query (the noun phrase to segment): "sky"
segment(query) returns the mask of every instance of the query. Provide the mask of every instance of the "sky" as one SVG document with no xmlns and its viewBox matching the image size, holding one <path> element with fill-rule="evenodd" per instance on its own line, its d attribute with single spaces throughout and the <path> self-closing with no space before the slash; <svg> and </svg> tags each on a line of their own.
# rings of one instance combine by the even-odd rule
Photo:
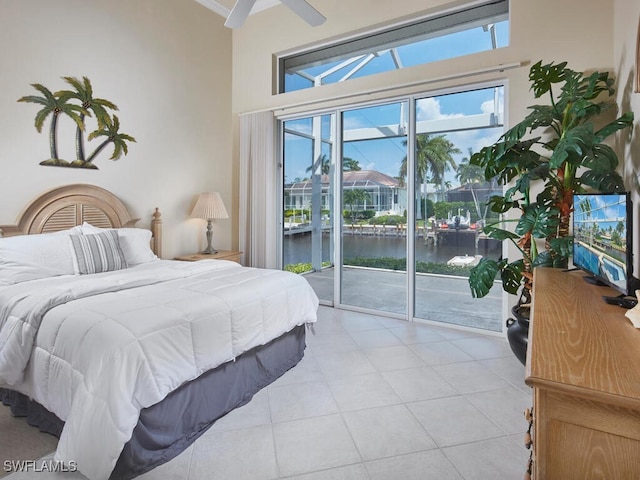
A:
<svg viewBox="0 0 640 480">
<path fill-rule="evenodd" d="M 417 121 L 441 120 L 485 113 L 494 113 L 494 88 L 484 89 L 416 100 L 416 111 Z M 344 144 L 343 156 L 358 161 L 362 169 L 377 170 L 393 177 L 398 176 L 402 161 L 407 156 L 406 137 L 394 137 L 370 140 L 350 141 Z M 383 126 L 396 126 L 400 123 L 406 125 L 407 106 L 399 103 L 389 104 L 346 111 L 343 115 L 343 128 L 345 132 Z M 285 138 L 285 173 L 287 182 L 309 176 L 308 168 L 312 157 L 312 143 L 310 139 L 288 134 Z M 496 141 L 502 133 L 502 127 L 471 130 L 465 130 L 445 133 L 447 137 L 461 152 L 452 156 L 457 164 L 469 157 L 469 148 L 474 153 Z M 311 119 L 286 121 L 285 128 L 311 134 Z M 503 119 L 503 88 L 499 86 L 497 108 L 499 117 Z M 330 120 L 326 114 L 323 118 L 323 137 L 328 139 Z M 455 172 L 451 171 L 444 177 L 454 185 L 460 185 L 455 179 Z M 330 145 L 326 142 L 323 146 L 323 153 L 330 156 Z"/>
<path fill-rule="evenodd" d="M 416 101 L 416 113 L 417 121 L 442 120 L 484 113 L 494 113 L 494 88 L 435 97 L 427 97 Z M 392 176 L 397 176 L 402 162 L 407 153 L 406 147 L 403 143 L 404 138 L 348 142 L 344 148 L 344 156 L 358 160 L 363 169 L 375 169 Z M 457 164 L 469 156 L 469 148 L 475 153 L 483 147 L 492 143 L 502 134 L 502 127 L 478 130 L 469 130 L 445 133 L 446 138 L 454 144 L 462 153 L 452 155 Z M 398 122 L 400 108 L 398 103 L 392 106 L 382 107 L 377 112 L 375 107 L 345 113 L 344 130 L 374 126 L 377 120 L 379 125 L 390 125 Z M 395 122 L 387 115 L 389 110 L 395 110 Z M 454 171 L 445 177 L 454 183 Z M 499 98 L 502 99 L 503 88 L 499 88 Z M 501 111 L 502 100 L 497 107 Z M 497 112 L 502 117 L 502 111 Z"/>
<path fill-rule="evenodd" d="M 403 67 L 408 67 L 471 54 L 492 49 L 491 34 L 480 27 L 470 29 L 434 37 L 395 47 Z M 397 68 L 391 56 L 383 49 L 366 65 L 351 76 L 351 78 L 357 78 Z M 299 75 L 291 74 L 285 76 L 285 92 L 308 88 L 312 84 L 311 80 L 306 79 Z M 497 43 L 497 48 L 508 46 L 509 25 L 507 21 L 495 23 Z M 348 56 L 342 59 L 302 69 L 305 73 L 313 77 L 321 74 L 343 62 Z M 323 78 L 322 83 L 325 84 L 337 82 L 353 69 L 357 62 L 345 67 Z"/>
<path fill-rule="evenodd" d="M 445 95 L 421 98 L 416 101 L 416 121 L 445 120 L 484 113 L 496 113 L 503 119 L 504 100 L 503 87 L 498 87 L 497 92 L 497 102 L 494 101 L 494 88 L 469 91 Z M 398 49 L 403 65 L 407 66 L 464 55 L 491 48 L 490 35 L 478 26 L 474 29 L 434 38 Z M 407 154 L 406 137 L 389 137 L 380 139 L 344 142 L 343 156 L 358 161 L 362 169 L 373 169 L 394 177 L 398 176 L 401 164 Z M 366 130 L 376 127 L 406 125 L 408 110 L 406 103 L 391 103 L 345 111 L 343 115 L 343 129 L 344 133 L 356 130 L 366 137 Z M 312 141 L 301 136 L 285 134 L 285 183 L 310 176 L 308 170 L 312 157 Z M 502 133 L 502 127 L 448 132 L 445 136 L 461 151 L 453 157 L 457 164 L 469 156 L 469 149 L 475 152 L 497 140 Z M 353 77 L 390 70 L 391 58 L 388 53 L 376 58 Z M 311 135 L 311 119 L 287 120 L 284 128 Z M 507 21 L 496 24 L 498 36 L 498 47 L 506 45 L 508 33 Z M 330 133 L 331 116 L 325 115 L 322 119 L 322 137 L 328 140 Z M 444 176 L 454 187 L 460 184 L 455 179 L 455 172 L 451 171 Z M 326 65 L 305 69 L 307 73 L 316 74 L 327 69 Z M 322 152 L 329 156 L 331 146 L 323 141 Z"/>
<path fill-rule="evenodd" d="M 626 208 L 627 208 L 625 195 L 609 194 L 592 194 L 590 195 L 577 195 L 574 201 L 574 206 L 575 210 L 574 217 L 574 221 L 579 222 L 586 221 L 588 225 L 595 222 L 601 230 L 605 230 L 609 228 L 615 229 L 620 221 L 626 224 L 625 220 L 627 215 Z M 590 216 L 583 212 L 581 201 L 587 197 L 591 204 Z"/>
</svg>

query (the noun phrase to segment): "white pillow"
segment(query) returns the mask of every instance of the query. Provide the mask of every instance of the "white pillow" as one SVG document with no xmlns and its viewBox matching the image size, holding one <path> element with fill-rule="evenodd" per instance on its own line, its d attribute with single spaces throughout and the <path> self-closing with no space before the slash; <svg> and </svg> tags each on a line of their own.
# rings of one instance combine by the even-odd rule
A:
<svg viewBox="0 0 640 480">
<path fill-rule="evenodd" d="M 76 261 L 74 265 L 77 265 L 77 273 L 84 274 L 102 273 L 127 268 L 127 264 L 124 255 L 120 246 L 118 234 L 113 230 L 107 230 L 100 233 L 70 236 L 73 251 Z"/>
<path fill-rule="evenodd" d="M 40 265 L 21 262 L 0 258 L 0 287 L 3 286 L 16 284 L 28 281 L 57 276 L 60 274 L 55 271 L 44 267 Z"/>
<path fill-rule="evenodd" d="M 0 238 L 0 265 L 9 266 L 16 270 L 16 274 L 20 273 L 20 266 L 23 265 L 28 272 L 35 273 L 38 268 L 42 268 L 42 276 L 74 275 L 73 257 L 69 247 L 70 231 L 52 233 L 16 236 Z"/>
<path fill-rule="evenodd" d="M 82 227 L 80 226 L 76 226 L 69 229 L 55 232 L 51 232 L 51 234 L 57 234 L 76 235 L 81 235 L 82 233 Z"/>
<path fill-rule="evenodd" d="M 150 230 L 139 228 L 131 228 L 105 229 L 96 227 L 86 222 L 82 226 L 82 234 L 93 234 L 108 230 L 115 230 L 118 234 L 120 246 L 124 254 L 128 266 L 132 266 L 156 260 L 157 256 L 152 251 L 150 245 L 152 234 Z"/>
</svg>

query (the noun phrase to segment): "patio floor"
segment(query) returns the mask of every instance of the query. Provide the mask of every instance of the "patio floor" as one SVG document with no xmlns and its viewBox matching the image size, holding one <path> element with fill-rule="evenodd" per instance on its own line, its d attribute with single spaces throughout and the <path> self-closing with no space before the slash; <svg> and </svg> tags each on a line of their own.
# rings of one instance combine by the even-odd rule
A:
<svg viewBox="0 0 640 480">
<path fill-rule="evenodd" d="M 502 312 L 502 291 L 497 285 L 489 295 L 481 299 L 473 298 L 466 278 L 429 274 L 416 274 L 415 288 L 417 292 L 415 314 L 416 318 L 435 321 L 498 332 L 502 332 L 503 317 Z M 406 315 L 406 273 L 402 272 L 356 267 L 343 267 L 343 304 L 397 314 Z M 319 272 L 311 273 L 304 275 L 322 301 L 334 302 L 334 268 L 327 268 Z"/>
</svg>

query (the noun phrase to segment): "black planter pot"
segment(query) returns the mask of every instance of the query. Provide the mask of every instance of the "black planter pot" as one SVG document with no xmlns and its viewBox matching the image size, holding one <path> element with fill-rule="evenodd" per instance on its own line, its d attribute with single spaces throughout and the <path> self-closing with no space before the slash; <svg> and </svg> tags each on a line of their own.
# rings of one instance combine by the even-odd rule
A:
<svg viewBox="0 0 640 480">
<path fill-rule="evenodd" d="M 506 320 L 508 342 L 514 354 L 523 365 L 526 365 L 526 356 L 528 340 L 529 322 L 529 308 L 523 308 L 516 304 L 512 309 L 512 313 L 514 317 Z"/>
</svg>

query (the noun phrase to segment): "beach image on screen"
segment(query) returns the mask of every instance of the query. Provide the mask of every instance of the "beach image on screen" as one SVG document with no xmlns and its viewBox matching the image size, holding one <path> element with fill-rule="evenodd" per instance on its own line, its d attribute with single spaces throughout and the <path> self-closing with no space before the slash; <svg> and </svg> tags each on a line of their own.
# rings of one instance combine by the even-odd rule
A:
<svg viewBox="0 0 640 480">
<path fill-rule="evenodd" d="M 574 265 L 584 269 L 622 291 L 627 291 L 627 208 L 626 195 L 613 194 L 599 195 L 592 195 L 586 194 L 574 196 L 574 207 L 573 232 L 574 238 L 573 261 Z"/>
</svg>

